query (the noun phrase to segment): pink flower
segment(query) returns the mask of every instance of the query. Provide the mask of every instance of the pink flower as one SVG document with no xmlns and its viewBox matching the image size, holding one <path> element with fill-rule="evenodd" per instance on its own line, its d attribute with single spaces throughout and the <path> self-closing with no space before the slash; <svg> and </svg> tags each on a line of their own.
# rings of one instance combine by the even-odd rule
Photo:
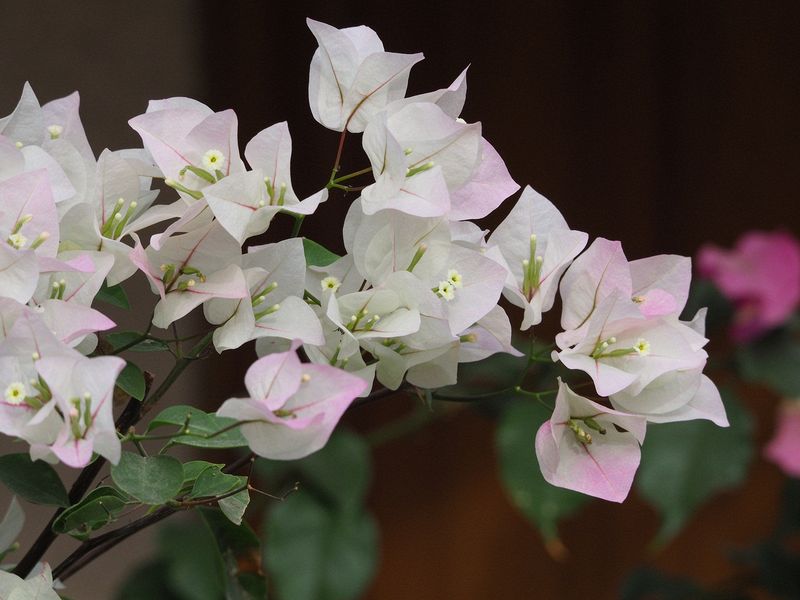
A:
<svg viewBox="0 0 800 600">
<path fill-rule="evenodd" d="M 800 401 L 784 402 L 779 410 L 777 428 L 774 436 L 764 450 L 766 458 L 778 465 L 787 475 L 794 477 L 800 477 Z"/>
<path fill-rule="evenodd" d="M 295 352 L 299 344 L 296 340 L 288 352 L 269 354 L 252 364 L 245 375 L 245 386 L 249 394 L 249 398 L 232 398 L 223 403 L 216 414 L 247 422 L 240 428 L 251 449 L 258 455 L 275 460 L 291 460 L 304 457 L 322 448 L 327 442 L 334 428 L 352 401 L 362 393 L 368 385 L 365 380 L 332 366 L 302 363 Z"/>
<path fill-rule="evenodd" d="M 698 255 L 698 267 L 701 275 L 711 280 L 737 308 L 731 333 L 735 340 L 744 342 L 757 337 L 765 331 L 783 324 L 800 303 L 800 242 L 787 232 L 763 232 L 753 231 L 745 234 L 739 239 L 735 248 L 729 251 L 710 245 L 702 247 Z"/>
<path fill-rule="evenodd" d="M 645 437 L 646 417 L 628 414 L 608 408 L 576 394 L 559 379 L 559 391 L 552 417 L 541 426 L 537 433 L 535 444 L 537 456 L 543 476 L 550 484 L 611 501 L 622 502 L 627 496 L 641 457 L 640 446 Z"/>
</svg>

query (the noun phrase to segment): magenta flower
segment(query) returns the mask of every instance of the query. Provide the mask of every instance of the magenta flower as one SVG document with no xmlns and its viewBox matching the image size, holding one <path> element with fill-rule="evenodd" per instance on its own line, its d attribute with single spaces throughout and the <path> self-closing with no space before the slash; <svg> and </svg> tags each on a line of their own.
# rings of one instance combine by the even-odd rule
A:
<svg viewBox="0 0 800 600">
<path fill-rule="evenodd" d="M 778 465 L 786 474 L 792 477 L 800 477 L 800 401 L 786 402 L 779 408 L 777 428 L 773 438 L 766 447 L 764 451 L 766 458 Z"/>
<path fill-rule="evenodd" d="M 784 323 L 800 304 L 800 242 L 787 232 L 763 232 L 753 231 L 742 236 L 732 251 L 709 245 L 703 247 L 698 254 L 698 267 L 701 275 L 711 280 L 737 308 L 731 334 L 736 341 L 744 342 L 755 338 L 766 331 Z"/>
</svg>

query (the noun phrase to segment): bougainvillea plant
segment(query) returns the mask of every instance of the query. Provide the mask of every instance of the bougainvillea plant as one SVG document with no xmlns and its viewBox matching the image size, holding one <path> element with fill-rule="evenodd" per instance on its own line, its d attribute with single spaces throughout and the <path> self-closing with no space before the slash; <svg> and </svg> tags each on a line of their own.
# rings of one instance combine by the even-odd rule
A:
<svg viewBox="0 0 800 600">
<path fill-rule="evenodd" d="M 308 92 L 313 119 L 340 135 L 327 185 L 306 199 L 296 196 L 291 179 L 292 140 L 286 122 L 269 125 L 240 148 L 236 114 L 181 97 L 153 101 L 128 123 L 141 136 L 143 148 L 92 153 L 80 121 L 78 93 L 42 105 L 27 84 L 13 113 L 0 120 L 0 387 L 0 431 L 24 443 L 25 452 L 0 457 L 2 480 L 22 498 L 58 507 L 52 520 L 0 581 L 8 598 L 57 597 L 52 578 L 64 580 L 138 530 L 183 509 L 198 508 L 213 529 L 240 528 L 252 491 L 252 456 L 278 461 L 300 460 L 323 448 L 346 410 L 395 390 L 418 395 L 421 402 L 446 401 L 465 386 L 458 369 L 500 353 L 516 357 L 523 367 L 505 395 L 533 399 L 548 408 L 548 418 L 527 431 L 525 456 L 537 456 L 543 478 L 552 485 L 617 502 L 625 500 L 638 467 L 648 424 L 703 419 L 727 427 L 726 411 L 714 383 L 705 375 L 705 309 L 681 321 L 692 277 L 689 258 L 665 255 L 629 261 L 620 244 L 571 229 L 554 204 L 528 186 L 521 191 L 481 128 L 460 118 L 466 95 L 465 72 L 446 88 L 407 98 L 409 72 L 422 55 L 387 52 L 375 32 L 364 26 L 340 29 L 308 19 L 319 46 L 311 61 Z M 253 356 L 240 396 L 164 407 L 159 404 L 190 362 L 247 345 Z M 302 223 L 334 195 L 344 208 L 341 257 L 302 236 Z M 119 331 L 103 310 L 107 304 L 128 305 L 124 284 L 130 277 L 145 277 L 153 294 L 149 305 L 133 307 L 147 325 L 141 332 Z M 178 445 L 200 448 L 247 448 L 250 452 L 225 464 L 199 459 L 183 462 L 170 452 Z M 174 357 L 173 369 L 155 382 L 134 364 L 136 351 L 159 351 Z M 549 345 L 532 334 L 560 295 L 562 330 Z M 51 572 L 46 552 L 58 534 L 80 539 L 78 548 Z M 276 218 L 294 220 L 290 238 L 264 244 L 258 241 Z M 366 166 L 347 173 L 340 164 L 344 145 L 362 144 Z M 227 584 L 258 598 L 262 583 L 233 568 Z M 561 376 L 530 390 L 530 372 L 541 364 L 559 365 Z M 9 552 L 20 528 L 19 506 L 14 503 L 0 538 Z M 198 335 L 179 334 L 180 321 L 200 306 L 206 325 Z M 51 464 L 60 463 L 81 471 L 68 494 Z M 473 222 L 500 208 L 508 213 L 491 233 Z M 93 488 L 95 478 L 107 463 L 112 476 Z M 137 506 L 148 507 L 145 516 L 129 517 Z M 301 500 L 286 509 L 310 510 Z M 269 566 L 281 569 L 280 555 Z"/>
</svg>

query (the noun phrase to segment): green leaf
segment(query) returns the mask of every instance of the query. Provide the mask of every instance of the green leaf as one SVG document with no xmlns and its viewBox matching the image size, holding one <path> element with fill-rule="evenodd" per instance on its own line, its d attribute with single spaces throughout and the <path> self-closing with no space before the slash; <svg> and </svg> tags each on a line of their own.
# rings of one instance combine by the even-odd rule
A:
<svg viewBox="0 0 800 600">
<path fill-rule="evenodd" d="M 7 552 L 16 541 L 23 528 L 25 520 L 25 515 L 16 497 L 12 496 L 11 501 L 5 515 L 0 523 L 0 561 L 4 557 Z"/>
<path fill-rule="evenodd" d="M 168 566 L 167 577 L 168 588 L 177 596 L 186 600 L 220 600 L 224 597 L 224 565 L 211 531 L 194 516 L 183 523 L 169 523 L 161 529 L 159 537 L 162 558 Z"/>
<path fill-rule="evenodd" d="M 534 442 L 537 429 L 551 416 L 551 411 L 537 403 L 526 400 L 517 400 L 508 406 L 502 416 L 496 431 L 496 442 L 498 449 L 502 482 L 512 502 L 539 530 L 546 541 L 558 541 L 557 525 L 560 520 L 574 513 L 588 501 L 588 496 L 551 485 L 544 480 L 535 453 Z"/>
<path fill-rule="evenodd" d="M 219 467 L 211 467 L 202 471 L 196 480 L 189 497 L 191 498 L 212 497 L 222 495 L 242 485 L 239 481 L 239 476 L 223 473 Z"/>
<path fill-rule="evenodd" d="M 189 518 L 177 517 L 159 528 L 158 543 L 154 557 L 134 571 L 126 580 L 116 596 L 116 600 L 220 600 L 225 598 L 224 571 L 223 562 L 217 547 L 217 542 L 207 526 L 193 515 Z"/>
<path fill-rule="evenodd" d="M 277 504 L 269 514 L 266 526 L 265 562 L 269 569 L 279 598 L 283 600 L 351 600 L 359 597 L 375 573 L 378 548 L 378 534 L 374 518 L 364 511 L 340 511 L 324 505 L 309 494 L 300 492 Z"/>
<path fill-rule="evenodd" d="M 226 590 L 226 600 L 262 600 L 267 597 L 266 580 L 260 572 L 260 543 L 258 537 L 246 523 L 238 526 L 231 523 L 220 511 L 209 508 L 200 508 L 199 512 L 210 529 L 216 542 L 225 566 Z"/>
<path fill-rule="evenodd" d="M 240 525 L 247 507 L 250 501 L 249 491 L 245 489 L 238 493 L 218 501 L 218 505 L 222 512 L 230 521 L 236 525 Z M 246 483 L 247 478 L 239 475 L 237 485 L 241 486 Z"/>
<path fill-rule="evenodd" d="M 18 453 L 0 456 L 0 480 L 12 491 L 23 498 L 33 503 L 65 507 L 69 506 L 68 496 L 63 484 L 52 466 L 40 460 L 32 461 L 27 453 Z"/>
<path fill-rule="evenodd" d="M 674 600 L 698 600 L 710 597 L 692 582 L 681 578 L 674 577 L 647 567 L 640 567 L 631 573 L 623 584 L 620 591 L 620 600 L 639 600 L 643 599 Z"/>
<path fill-rule="evenodd" d="M 121 285 L 121 284 L 109 287 L 104 280 L 95 298 L 97 300 L 125 309 L 130 309 L 130 305 L 126 293 Z"/>
<path fill-rule="evenodd" d="M 344 509 L 354 509 L 362 504 L 371 479 L 371 458 L 369 446 L 363 438 L 351 432 L 345 431 L 336 431 L 323 449 L 295 463 L 298 470 L 301 486 L 309 483 L 328 500 L 333 502 Z"/>
<path fill-rule="evenodd" d="M 190 461 L 183 464 L 184 480 L 184 487 L 188 484 L 193 483 L 202 472 L 209 468 L 215 467 L 221 469 L 224 465 L 220 463 L 212 463 L 205 461 L 197 460 L 199 461 Z"/>
<path fill-rule="evenodd" d="M 323 246 L 307 238 L 303 238 L 304 253 L 307 266 L 328 266 L 340 258 L 340 257 Z"/>
<path fill-rule="evenodd" d="M 174 457 L 163 455 L 145 457 L 129 452 L 123 452 L 119 463 L 111 469 L 112 479 L 118 487 L 135 498 L 146 504 L 159 505 L 171 500 L 180 492 L 184 480 L 183 465 Z"/>
<path fill-rule="evenodd" d="M 107 341 L 111 344 L 113 352 L 121 348 L 127 346 L 133 342 L 141 339 L 142 334 L 135 331 L 125 331 L 121 332 L 110 333 L 105 336 Z M 157 352 L 166 351 L 170 348 L 168 344 L 160 340 L 148 338 L 140 341 L 128 349 L 135 352 Z"/>
<path fill-rule="evenodd" d="M 699 310 L 704 307 L 708 308 L 705 324 L 707 332 L 719 330 L 727 326 L 731 321 L 733 314 L 733 308 L 731 304 L 712 282 L 702 279 L 694 279 L 692 283 L 688 299 L 681 316 L 682 320 L 691 321 Z"/>
<path fill-rule="evenodd" d="M 93 490 L 83 499 L 78 503 L 66 509 L 54 522 L 52 528 L 55 533 L 66 534 L 80 540 L 88 539 L 90 533 L 114 521 L 126 505 L 130 503 L 130 499 L 119 491 L 109 486 L 102 486 Z"/>
<path fill-rule="evenodd" d="M 183 445 L 206 448 L 235 448 L 247 446 L 247 442 L 239 428 L 235 428 L 213 437 L 205 438 L 199 436 L 205 436 L 213 434 L 235 423 L 235 419 L 217 416 L 186 405 L 176 405 L 165 409 L 150 422 L 147 431 L 149 432 L 157 428 L 169 425 L 179 427 L 183 427 L 188 415 L 190 432 L 196 435 L 181 435 L 173 438 L 173 442 Z"/>
<path fill-rule="evenodd" d="M 662 527 L 653 543 L 662 544 L 674 536 L 697 508 L 714 494 L 735 487 L 744 480 L 753 455 L 752 424 L 750 416 L 731 393 L 722 393 L 731 427 L 723 428 L 705 420 L 649 425 L 642 451 L 642 458 L 636 481 L 637 490 L 662 514 Z"/>
<path fill-rule="evenodd" d="M 125 580 L 116 596 L 116 600 L 187 600 L 187 598 L 177 595 L 169 587 L 169 565 L 159 558 L 136 568 Z"/>
<path fill-rule="evenodd" d="M 788 328 L 783 328 L 737 350 L 736 358 L 738 367 L 744 379 L 769 386 L 781 395 L 791 397 L 800 397 L 800 340 Z"/>
<path fill-rule="evenodd" d="M 116 380 L 116 384 L 120 389 L 131 397 L 141 401 L 146 393 L 146 386 L 144 374 L 139 367 L 128 360 L 125 367 L 120 373 Z"/>
</svg>

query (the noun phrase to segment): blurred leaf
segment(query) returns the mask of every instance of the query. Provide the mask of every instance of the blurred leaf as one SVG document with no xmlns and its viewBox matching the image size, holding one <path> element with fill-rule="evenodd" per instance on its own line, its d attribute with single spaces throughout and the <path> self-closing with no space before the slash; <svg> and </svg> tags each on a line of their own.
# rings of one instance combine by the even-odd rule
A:
<svg viewBox="0 0 800 600">
<path fill-rule="evenodd" d="M 202 507 L 199 512 L 210 529 L 222 556 L 226 581 L 226 600 L 262 600 L 267 597 L 266 582 L 261 566 L 260 547 L 259 539 L 247 524 L 235 525 L 217 510 Z"/>
<path fill-rule="evenodd" d="M 738 369 L 744 379 L 769 386 L 779 394 L 788 397 L 800 397 L 800 339 L 794 336 L 788 328 L 784 328 L 771 333 L 752 343 L 738 348 L 736 356 Z"/>
<path fill-rule="evenodd" d="M 303 238 L 304 253 L 307 266 L 328 266 L 340 258 L 340 257 L 323 246 L 307 238 Z"/>
<path fill-rule="evenodd" d="M 235 419 L 208 414 L 196 408 L 186 405 L 175 405 L 167 408 L 157 415 L 149 424 L 147 430 L 149 432 L 160 427 L 169 426 L 182 427 L 189 415 L 189 428 L 192 433 L 202 435 L 208 435 L 213 434 L 235 423 Z M 223 433 L 207 439 L 190 435 L 174 436 L 173 441 L 179 444 L 196 447 L 207 448 L 235 448 L 247 446 L 247 442 L 239 428 L 234 428 Z"/>
<path fill-rule="evenodd" d="M 435 399 L 441 399 L 469 401 L 475 399 L 482 400 L 486 398 L 486 393 L 497 392 L 499 397 L 508 394 L 502 390 L 516 386 L 527 363 L 527 357 L 517 357 L 503 353 L 497 353 L 481 361 L 459 364 L 458 383 L 438 389 L 435 393 Z"/>
<path fill-rule="evenodd" d="M 346 512 L 327 507 L 307 493 L 299 492 L 277 504 L 269 514 L 266 526 L 265 561 L 273 580 L 278 597 L 283 600 L 349 600 L 358 598 L 374 575 L 377 560 L 378 544 L 377 526 L 371 515 L 362 511 Z"/>
<path fill-rule="evenodd" d="M 131 397 L 141 401 L 144 397 L 146 390 L 146 384 L 144 375 L 140 368 L 129 360 L 126 365 L 117 378 L 116 385 Z"/>
<path fill-rule="evenodd" d="M 369 486 L 371 474 L 371 458 L 369 446 L 362 437 L 347 431 L 336 431 L 323 449 L 294 463 L 298 470 L 301 485 L 310 484 L 328 500 L 339 506 L 344 510 L 354 509 L 362 503 Z"/>
<path fill-rule="evenodd" d="M 714 284 L 707 280 L 695 278 L 692 282 L 688 299 L 681 316 L 682 320 L 690 321 L 702 307 L 708 307 L 706 322 L 706 331 L 716 331 L 724 328 L 730 323 L 733 313 L 733 308 L 731 304 L 722 294 Z"/>
<path fill-rule="evenodd" d="M 634 571 L 623 584 L 619 595 L 620 600 L 699 600 L 707 598 L 706 594 L 691 581 L 673 577 L 650 568 L 639 568 Z"/>
<path fill-rule="evenodd" d="M 169 523 L 159 531 L 159 544 L 161 548 L 162 560 L 168 565 L 167 572 L 168 587 L 179 597 L 188 600 L 220 600 L 225 597 L 224 572 L 222 558 L 211 530 L 194 517 L 183 523 Z"/>
<path fill-rule="evenodd" d="M 141 338 L 142 334 L 135 331 L 126 331 L 122 332 L 109 333 L 105 336 L 106 340 L 111 344 L 113 350 L 115 351 Z M 140 352 L 157 352 L 169 350 L 169 345 L 162 341 L 153 339 L 144 339 L 128 349 L 131 351 Z"/>
<path fill-rule="evenodd" d="M 243 490 L 243 491 L 218 501 L 218 505 L 222 512 L 230 521 L 236 525 L 240 525 L 247 507 L 250 501 L 249 490 Z M 237 485 L 242 486 L 248 479 L 243 476 L 238 476 L 238 481 Z"/>
<path fill-rule="evenodd" d="M 117 595 L 115 600 L 187 600 L 185 596 L 176 595 L 169 587 L 168 565 L 158 558 L 138 568 L 131 572 L 122 585 L 121 589 Z"/>
<path fill-rule="evenodd" d="M 673 537 L 697 508 L 714 494 L 735 487 L 744 480 L 753 454 L 752 426 L 751 417 L 731 393 L 723 391 L 723 397 L 731 426 L 725 429 L 705 420 L 649 425 L 642 451 L 642 458 L 636 481 L 637 490 L 662 514 L 663 524 L 654 543 L 661 544 Z"/>
<path fill-rule="evenodd" d="M 25 515 L 16 497 L 12 496 L 11 501 L 5 515 L 0 523 L 0 560 L 16 541 L 23 528 L 25 520 Z"/>
<path fill-rule="evenodd" d="M 109 287 L 104 280 L 95 298 L 96 299 L 120 308 L 126 309 L 130 309 L 130 305 L 126 293 L 121 284 Z"/>
<path fill-rule="evenodd" d="M 69 507 L 69 499 L 65 488 L 58 475 L 51 465 L 40 460 L 32 461 L 27 453 L 18 453 L 0 456 L 0 480 L 12 491 L 23 498 L 33 503 Z"/>
<path fill-rule="evenodd" d="M 526 400 L 518 400 L 508 405 L 496 429 L 496 443 L 498 447 L 502 481 L 512 502 L 539 530 L 546 541 L 556 541 L 558 537 L 557 525 L 560 520 L 574 513 L 589 500 L 588 496 L 551 485 L 544 480 L 535 453 L 534 441 L 537 430 L 551 415 L 551 411 L 537 403 Z"/>
<path fill-rule="evenodd" d="M 118 487 L 135 498 L 146 504 L 159 505 L 173 499 L 181 490 L 184 479 L 183 466 L 180 461 L 171 456 L 161 455 L 145 457 L 129 452 L 123 452 L 119 463 L 111 468 L 112 479 Z"/>
<path fill-rule="evenodd" d="M 130 501 L 126 496 L 114 488 L 107 486 L 102 486 L 93 490 L 83 499 L 78 503 L 66 509 L 54 522 L 52 528 L 54 532 L 61 534 L 67 534 L 77 539 L 82 540 L 88 539 L 90 533 L 114 521 L 116 517 Z"/>
</svg>

